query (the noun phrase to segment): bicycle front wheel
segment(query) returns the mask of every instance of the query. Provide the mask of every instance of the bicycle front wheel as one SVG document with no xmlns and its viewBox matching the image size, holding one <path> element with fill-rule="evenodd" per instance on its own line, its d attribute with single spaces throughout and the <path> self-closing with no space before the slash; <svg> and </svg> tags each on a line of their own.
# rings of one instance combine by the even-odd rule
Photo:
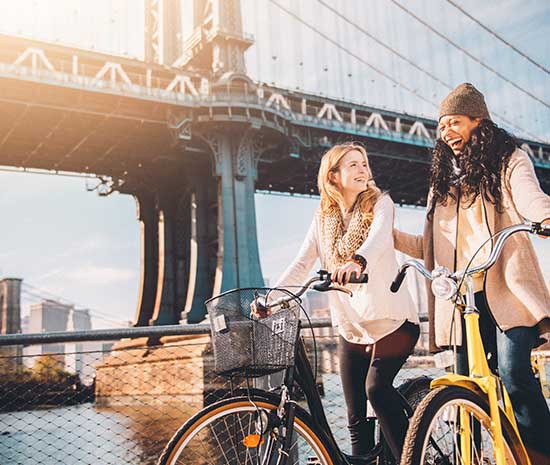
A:
<svg viewBox="0 0 550 465">
<path fill-rule="evenodd" d="M 496 463 L 494 455 L 494 438 L 490 427 L 491 423 L 488 404 L 484 399 L 468 389 L 452 386 L 434 389 L 418 406 L 411 420 L 404 444 L 401 465 L 492 465 Z M 507 465 L 527 465 L 514 430 L 505 416 L 501 415 L 504 449 L 504 453 Z M 471 431 L 467 437 L 464 430 Z"/>
<path fill-rule="evenodd" d="M 282 428 L 275 425 L 271 426 L 268 420 L 277 409 L 277 404 L 267 399 L 239 397 L 220 401 L 200 411 L 180 428 L 166 446 L 157 465 L 238 465 L 242 464 L 259 465 L 277 465 L 281 461 L 279 432 Z M 312 424 L 309 414 L 297 406 L 291 447 L 288 453 L 287 465 L 333 465 L 329 453 Z M 266 430 L 258 437 L 258 428 Z"/>
</svg>

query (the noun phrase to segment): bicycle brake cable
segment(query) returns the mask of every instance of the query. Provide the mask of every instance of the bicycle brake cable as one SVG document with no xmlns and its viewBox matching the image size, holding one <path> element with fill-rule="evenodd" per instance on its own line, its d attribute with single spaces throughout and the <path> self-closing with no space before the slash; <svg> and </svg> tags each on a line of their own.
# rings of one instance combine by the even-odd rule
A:
<svg viewBox="0 0 550 465">
<path fill-rule="evenodd" d="M 308 314 L 305 310 L 303 306 L 301 305 L 302 299 L 286 289 L 291 288 L 298 288 L 302 289 L 303 286 L 296 285 L 282 286 L 282 285 L 275 288 L 270 288 L 268 293 L 274 290 L 278 290 L 286 293 L 293 296 L 298 304 L 301 310 L 304 314 L 308 322 L 309 327 L 311 331 L 312 337 L 314 356 L 314 379 L 317 383 L 318 360 L 317 353 L 317 348 L 316 339 L 312 322 Z M 267 294 L 266 299 L 267 301 Z"/>
<path fill-rule="evenodd" d="M 316 384 L 317 382 L 318 360 L 317 354 L 317 350 L 316 339 L 314 330 L 311 319 L 301 304 L 300 307 L 305 316 L 308 321 L 312 336 L 313 347 L 314 357 L 314 380 Z"/>
</svg>

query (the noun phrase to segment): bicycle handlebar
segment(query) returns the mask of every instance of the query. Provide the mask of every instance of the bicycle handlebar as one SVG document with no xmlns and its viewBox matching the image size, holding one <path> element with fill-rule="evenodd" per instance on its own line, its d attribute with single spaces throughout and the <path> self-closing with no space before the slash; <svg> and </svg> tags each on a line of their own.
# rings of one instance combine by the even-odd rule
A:
<svg viewBox="0 0 550 465">
<path fill-rule="evenodd" d="M 524 222 L 526 223 L 510 226 L 492 236 L 494 237 L 499 236 L 492 251 L 486 262 L 474 268 L 467 270 L 461 270 L 451 274 L 448 270 L 439 268 L 429 271 L 420 261 L 412 259 L 405 261 L 399 270 L 395 278 L 390 287 L 391 292 L 396 293 L 400 287 L 406 274 L 407 269 L 410 267 L 414 268 L 427 278 L 433 281 L 436 278 L 445 274 L 456 282 L 466 276 L 486 271 L 493 266 L 501 254 L 505 241 L 513 234 L 524 231 L 534 234 L 550 237 L 550 225 L 543 225 L 537 222 Z"/>
<path fill-rule="evenodd" d="M 323 292 L 334 290 L 344 290 L 344 288 L 333 287 L 332 274 L 324 270 L 319 270 L 317 275 L 310 278 L 307 282 L 302 285 L 298 291 L 286 296 L 281 297 L 271 302 L 267 302 L 262 306 L 265 308 L 273 308 L 298 297 L 304 294 L 314 282 L 321 281 L 312 288 L 318 291 Z M 358 276 L 354 273 L 352 273 L 348 282 L 352 284 L 364 284 L 368 282 L 368 274 L 362 273 Z"/>
<path fill-rule="evenodd" d="M 326 276 L 324 280 L 318 284 L 317 284 L 312 288 L 322 292 L 335 289 L 337 288 L 331 288 L 332 283 L 333 285 L 332 277 L 331 273 L 326 273 Z M 352 273 L 347 283 L 354 284 L 363 284 L 368 283 L 368 275 L 365 273 L 363 273 L 358 276 L 354 273 Z"/>
</svg>

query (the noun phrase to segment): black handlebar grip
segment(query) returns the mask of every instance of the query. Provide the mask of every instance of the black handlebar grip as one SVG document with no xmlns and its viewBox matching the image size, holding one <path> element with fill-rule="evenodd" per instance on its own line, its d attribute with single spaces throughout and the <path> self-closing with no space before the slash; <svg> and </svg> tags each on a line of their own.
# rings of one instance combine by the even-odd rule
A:
<svg viewBox="0 0 550 465">
<path fill-rule="evenodd" d="M 314 289 L 321 292 L 333 289 L 331 286 L 333 284 L 332 275 L 331 273 L 327 273 L 324 277 L 325 279 L 321 282 L 314 285 L 313 288 Z M 353 272 L 349 277 L 348 283 L 357 284 L 363 284 L 368 283 L 368 274 L 362 273 L 358 276 Z"/>
<path fill-rule="evenodd" d="M 391 284 L 390 289 L 392 293 L 396 293 L 399 289 L 403 281 L 406 274 L 406 268 L 404 268 L 398 273 L 396 277 Z"/>
<path fill-rule="evenodd" d="M 330 287 L 332 283 L 330 280 L 326 280 L 314 285 L 313 288 L 315 290 L 322 292 L 329 290 Z"/>
<path fill-rule="evenodd" d="M 364 273 L 360 273 L 358 277 L 355 273 L 351 273 L 348 283 L 357 284 L 363 284 L 368 283 L 368 274 Z"/>
</svg>

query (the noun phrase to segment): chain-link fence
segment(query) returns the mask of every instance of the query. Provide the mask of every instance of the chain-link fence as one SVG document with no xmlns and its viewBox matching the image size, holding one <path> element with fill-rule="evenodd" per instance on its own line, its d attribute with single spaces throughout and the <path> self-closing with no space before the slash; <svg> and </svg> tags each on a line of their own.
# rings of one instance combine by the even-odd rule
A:
<svg viewBox="0 0 550 465">
<path fill-rule="evenodd" d="M 25 339 L 25 335 L 0 337 L 0 465 L 28 464 L 52 465 L 65 464 L 122 464 L 145 465 L 154 464 L 167 441 L 183 422 L 206 405 L 227 396 L 240 384 L 214 375 L 211 343 L 205 324 L 200 330 L 141 328 L 138 334 L 145 337 L 119 340 L 115 342 L 98 341 L 102 332 L 79 333 L 76 339 L 67 334 L 62 338 L 52 335 L 47 339 Z M 326 321 L 317 324 L 316 335 L 318 379 L 328 419 L 338 442 L 349 452 L 346 412 L 338 372 L 337 337 Z M 395 384 L 420 376 L 437 376 L 443 371 L 434 368 L 432 356 L 413 354 L 399 374 Z M 265 388 L 276 383 L 276 375 L 254 381 Z M 311 355 L 312 337 L 304 329 L 303 334 Z M 132 330 L 118 333 L 111 331 L 110 338 L 130 334 Z"/>
</svg>

